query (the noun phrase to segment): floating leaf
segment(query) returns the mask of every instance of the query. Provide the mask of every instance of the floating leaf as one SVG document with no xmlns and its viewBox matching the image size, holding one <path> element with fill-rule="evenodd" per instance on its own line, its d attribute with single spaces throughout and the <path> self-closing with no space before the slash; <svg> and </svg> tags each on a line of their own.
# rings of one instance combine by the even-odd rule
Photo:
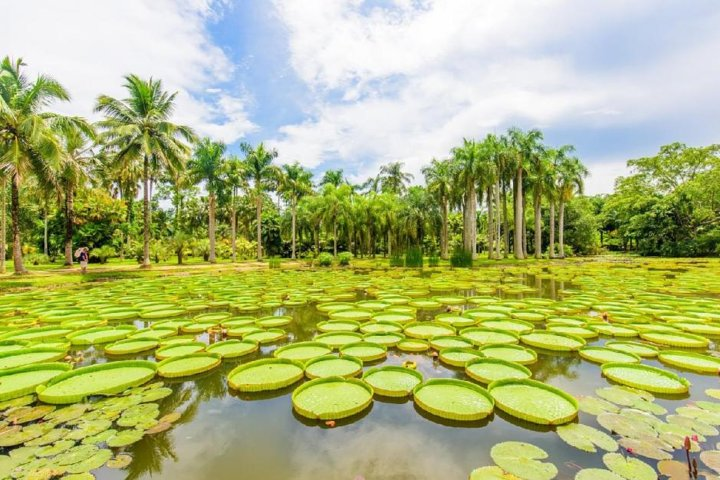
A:
<svg viewBox="0 0 720 480">
<path fill-rule="evenodd" d="M 106 442 L 109 447 L 121 447 L 126 446 L 141 440 L 145 433 L 144 431 L 135 429 L 129 429 L 117 432 L 114 436 L 110 437 Z"/>
<path fill-rule="evenodd" d="M 593 468 L 588 468 L 579 471 L 574 478 L 576 480 L 622 480 L 624 478 L 611 471 L 603 469 Z"/>
<path fill-rule="evenodd" d="M 39 457 L 49 457 L 57 455 L 63 453 L 71 448 L 75 445 L 75 441 L 71 440 L 64 440 L 55 443 L 51 446 L 48 446 L 38 449 L 35 454 Z"/>
<path fill-rule="evenodd" d="M 362 371 L 363 363 L 360 359 L 349 356 L 338 357 L 333 355 L 326 355 L 308 361 L 305 365 L 305 375 L 311 379 L 338 376 L 348 378 L 356 376 Z"/>
<path fill-rule="evenodd" d="M 304 367 L 301 363 L 291 360 L 279 358 L 266 358 L 241 365 L 232 370 L 228 375 L 228 383 L 230 387 L 236 390 L 248 392 L 255 392 L 280 389 L 293 384 L 304 377 Z"/>
<path fill-rule="evenodd" d="M 651 466 L 641 460 L 634 458 L 627 458 L 620 454 L 616 453 L 608 453 L 603 456 L 603 462 L 608 469 L 628 480 L 657 480 L 657 474 Z"/>
<path fill-rule="evenodd" d="M 633 454 L 657 460 L 671 459 L 672 455 L 653 444 L 655 442 L 645 441 L 634 438 L 621 438 L 618 442 L 621 446 Z"/>
<path fill-rule="evenodd" d="M 513 416 L 530 422 L 547 425 L 558 425 L 569 422 L 577 416 L 578 410 L 578 405 L 576 400 L 564 391 L 537 381 L 526 379 L 505 379 L 495 381 L 489 385 L 488 390 L 494 399 L 498 408 Z"/>
<path fill-rule="evenodd" d="M 128 466 L 132 461 L 132 456 L 125 454 L 119 454 L 109 460 L 105 463 L 108 468 L 118 469 L 122 469 Z"/>
<path fill-rule="evenodd" d="M 715 471 L 716 473 L 720 473 L 720 450 L 708 450 L 700 453 L 700 460 L 708 467 Z"/>
<path fill-rule="evenodd" d="M 658 471 L 663 475 L 669 477 L 670 480 L 691 480 L 687 463 L 682 462 L 675 460 L 662 460 L 657 464 Z"/>
<path fill-rule="evenodd" d="M 367 383 L 372 386 L 376 394 L 393 397 L 402 397 L 410 395 L 415 387 L 423 381 L 422 374 L 412 369 L 399 366 L 385 366 L 368 369 L 363 375 L 363 380 Z"/>
<path fill-rule="evenodd" d="M 619 413 L 619 408 L 614 404 L 602 399 L 591 396 L 580 396 L 578 399 L 579 410 L 592 415 L 598 415 L 606 412 L 615 413 Z"/>
<path fill-rule="evenodd" d="M 112 452 L 106 448 L 98 451 L 90 457 L 80 462 L 71 464 L 66 466 L 66 471 L 69 473 L 73 473 L 78 474 L 87 472 L 102 467 L 112 456 Z"/>
<path fill-rule="evenodd" d="M 461 380 L 452 379 L 434 378 L 426 381 L 414 388 L 413 395 L 415 403 L 421 409 L 440 417 L 460 421 L 468 421 L 479 420 L 488 416 L 493 411 L 494 401 L 486 390 L 476 384 Z"/>
<path fill-rule="evenodd" d="M 607 363 L 602 366 L 603 375 L 619 383 L 652 392 L 665 393 L 684 393 L 688 391 L 690 385 L 687 380 L 667 370 L 640 364 L 614 363 Z"/>
<path fill-rule="evenodd" d="M 502 468 L 495 466 L 488 466 L 482 467 L 476 469 L 471 472 L 470 480 L 522 480 L 516 476 L 505 472 Z"/>
<path fill-rule="evenodd" d="M 553 479 L 557 476 L 558 472 L 557 468 L 551 463 L 540 461 L 549 457 L 545 451 L 534 445 L 523 442 L 509 441 L 497 444 L 493 446 L 490 452 L 490 456 L 496 464 L 504 470 L 521 478 L 527 480 L 549 480 Z"/>
<path fill-rule="evenodd" d="M 668 415 L 665 420 L 669 423 L 679 425 L 689 428 L 699 434 L 707 436 L 717 436 L 720 432 L 716 428 L 700 420 L 678 415 Z"/>
<path fill-rule="evenodd" d="M 302 385 L 295 390 L 292 395 L 292 404 L 296 411 L 307 418 L 325 420 L 335 420 L 345 418 L 356 414 L 368 408 L 372 402 L 373 392 L 372 387 L 357 379 L 347 379 L 340 377 L 327 377 L 313 380 Z"/>
<path fill-rule="evenodd" d="M 618 449 L 618 444 L 614 439 L 605 433 L 590 426 L 579 424 L 568 424 L 557 428 L 557 432 L 561 439 L 573 447 L 589 452 L 596 452 L 596 446 L 605 451 L 613 452 Z"/>
</svg>

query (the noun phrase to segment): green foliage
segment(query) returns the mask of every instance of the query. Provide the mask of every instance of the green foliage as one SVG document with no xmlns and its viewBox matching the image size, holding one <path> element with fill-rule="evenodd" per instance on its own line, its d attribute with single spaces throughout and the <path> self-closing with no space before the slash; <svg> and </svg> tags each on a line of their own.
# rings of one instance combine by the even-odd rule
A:
<svg viewBox="0 0 720 480">
<path fill-rule="evenodd" d="M 395 254 L 390 257 L 389 262 L 389 266 L 392 267 L 401 267 L 401 268 L 405 266 L 405 260 L 403 256 L 401 255 Z"/>
<path fill-rule="evenodd" d="M 431 267 L 438 267 L 440 264 L 440 257 L 435 253 L 433 253 L 429 256 L 428 261 L 428 266 Z"/>
<path fill-rule="evenodd" d="M 353 257 L 352 253 L 350 252 L 342 252 L 338 254 L 338 264 L 341 266 L 349 266 Z"/>
<path fill-rule="evenodd" d="M 453 252 L 450 258 L 450 263 L 453 268 L 472 268 L 473 264 L 472 254 L 464 249 L 462 248 L 456 248 Z"/>
<path fill-rule="evenodd" d="M 332 265 L 333 261 L 333 257 L 330 253 L 324 252 L 323 252 L 318 255 L 317 260 L 317 265 L 323 267 L 329 267 Z"/>
<path fill-rule="evenodd" d="M 270 269 L 280 269 L 282 265 L 282 261 L 281 258 L 276 257 L 272 257 L 268 259 L 268 265 Z"/>
<path fill-rule="evenodd" d="M 102 264 L 107 263 L 108 259 L 117 255 L 116 250 L 110 245 L 103 245 L 103 246 L 90 250 L 90 259 Z"/>
<path fill-rule="evenodd" d="M 407 251 L 405 257 L 405 266 L 409 268 L 422 268 L 424 263 L 423 262 L 423 255 L 422 250 L 418 247 L 410 247 Z"/>
</svg>

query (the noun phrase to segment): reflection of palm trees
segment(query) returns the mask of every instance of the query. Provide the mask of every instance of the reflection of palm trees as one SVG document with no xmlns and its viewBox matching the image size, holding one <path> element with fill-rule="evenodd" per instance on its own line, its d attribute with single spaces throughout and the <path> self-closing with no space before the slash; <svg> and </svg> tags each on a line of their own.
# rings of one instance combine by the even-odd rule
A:
<svg viewBox="0 0 720 480">
<path fill-rule="evenodd" d="M 575 354 L 564 355 L 560 354 L 546 355 L 540 354 L 537 363 L 530 367 L 533 372 L 533 379 L 544 382 L 556 377 L 561 377 L 569 379 L 577 379 L 578 373 L 575 367 L 581 363 L 581 358 Z"/>
</svg>

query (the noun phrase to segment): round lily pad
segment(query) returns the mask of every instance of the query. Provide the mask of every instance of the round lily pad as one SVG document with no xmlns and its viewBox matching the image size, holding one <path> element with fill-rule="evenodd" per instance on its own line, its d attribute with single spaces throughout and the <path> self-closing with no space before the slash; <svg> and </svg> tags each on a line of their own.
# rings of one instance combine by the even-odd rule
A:
<svg viewBox="0 0 720 480">
<path fill-rule="evenodd" d="M 450 335 L 452 336 L 439 336 L 433 337 L 428 341 L 431 347 L 436 350 L 441 350 L 445 348 L 449 348 L 453 347 L 460 348 L 472 347 L 473 345 L 471 341 L 465 338 L 458 336 Z"/>
<path fill-rule="evenodd" d="M 415 387 L 423 381 L 422 374 L 415 370 L 399 366 L 382 366 L 368 369 L 363 375 L 363 380 L 367 383 L 372 386 L 376 394 L 391 397 L 404 397 L 410 395 Z"/>
<path fill-rule="evenodd" d="M 260 344 L 267 344 L 279 341 L 287 336 L 287 331 L 277 328 L 269 328 L 271 329 L 251 332 L 242 336 L 243 340 L 250 340 L 258 342 Z"/>
<path fill-rule="evenodd" d="M 165 346 L 155 351 L 155 356 L 158 360 L 162 360 L 174 357 L 182 356 L 203 351 L 207 345 L 202 342 L 189 341 Z"/>
<path fill-rule="evenodd" d="M 573 335 L 556 332 L 552 332 L 537 330 L 529 334 L 520 335 L 520 340 L 524 343 L 531 346 L 548 350 L 563 351 L 575 351 L 586 345 L 585 339 Z"/>
<path fill-rule="evenodd" d="M 624 480 L 624 478 L 611 471 L 603 469 L 595 468 L 586 468 L 579 471 L 574 478 L 576 480 Z"/>
<path fill-rule="evenodd" d="M 29 394 L 34 393 L 37 386 L 46 383 L 53 378 L 71 369 L 71 365 L 64 363 L 39 363 L 0 371 L 0 401 L 5 401 L 23 396 Z"/>
<path fill-rule="evenodd" d="M 426 351 L 430 348 L 429 343 L 425 340 L 414 338 L 406 338 L 401 341 L 397 344 L 397 348 L 402 351 L 411 352 L 422 352 Z"/>
<path fill-rule="evenodd" d="M 255 322 L 259 327 L 264 328 L 269 328 L 282 327 L 288 325 L 292 322 L 292 316 L 267 316 L 259 319 Z"/>
<path fill-rule="evenodd" d="M 171 378 L 195 375 L 201 373 L 211 370 L 219 365 L 222 357 L 216 353 L 202 352 L 204 353 L 195 353 L 168 358 L 158 363 L 157 372 L 159 376 Z"/>
<path fill-rule="evenodd" d="M 692 352 L 667 350 L 659 352 L 658 359 L 663 363 L 701 373 L 708 373 L 717 374 L 720 370 L 720 358 L 715 357 Z"/>
<path fill-rule="evenodd" d="M 342 346 L 339 350 L 342 355 L 347 355 L 358 358 L 364 362 L 370 362 L 384 359 L 387 355 L 387 347 L 376 343 L 368 342 L 356 342 Z"/>
<path fill-rule="evenodd" d="M 460 331 L 460 336 L 469 340 L 475 345 L 502 344 L 515 344 L 519 342 L 518 334 L 512 331 L 488 328 L 484 327 L 469 327 Z"/>
<path fill-rule="evenodd" d="M 531 480 L 552 480 L 557 476 L 558 472 L 557 468 L 551 463 L 541 461 L 548 458 L 548 454 L 543 450 L 536 446 L 525 442 L 510 441 L 497 444 L 491 448 L 490 455 L 494 462 L 505 471 L 522 479 Z"/>
<path fill-rule="evenodd" d="M 643 343 L 627 341 L 609 341 L 604 346 L 611 349 L 634 354 L 644 358 L 656 357 L 659 351 L 657 347 Z"/>
<path fill-rule="evenodd" d="M 358 330 L 360 327 L 360 323 L 356 321 L 346 320 L 328 320 L 330 321 L 317 322 L 316 328 L 321 332 L 352 332 Z"/>
<path fill-rule="evenodd" d="M 452 326 L 438 322 L 412 322 L 405 325 L 403 333 L 409 337 L 420 339 L 428 339 L 436 336 L 449 335 L 455 335 L 455 330 Z"/>
<path fill-rule="evenodd" d="M 330 320 L 350 320 L 359 322 L 369 320 L 371 319 L 373 314 L 370 310 L 357 309 L 351 308 L 353 309 L 348 309 L 338 310 L 329 313 Z"/>
<path fill-rule="evenodd" d="M 492 413 L 495 402 L 485 389 L 475 384 L 461 380 L 446 378 L 434 378 L 426 381 L 416 386 L 413 392 L 415 404 L 421 409 L 439 417 L 459 421 L 471 421 L 483 419 Z"/>
<path fill-rule="evenodd" d="M 301 362 L 283 358 L 266 358 L 247 363 L 239 366 L 232 370 L 228 375 L 228 383 L 230 387 L 236 390 L 244 392 L 257 392 L 281 389 L 295 383 L 304 377 L 304 368 Z"/>
<path fill-rule="evenodd" d="M 545 425 L 561 425 L 574 419 L 578 412 L 578 403 L 573 397 L 561 390 L 538 381 L 527 379 L 505 379 L 495 381 L 489 385 L 488 390 L 494 399 L 498 408 L 515 417 L 534 423 Z"/>
<path fill-rule="evenodd" d="M 687 348 L 706 348 L 710 342 L 707 338 L 698 335 L 682 332 L 649 331 L 647 332 L 642 332 L 639 336 L 643 339 L 657 344 L 671 346 Z"/>
<path fill-rule="evenodd" d="M 521 364 L 504 360 L 492 358 L 477 358 L 467 362 L 465 366 L 465 371 L 467 375 L 473 379 L 482 383 L 489 384 L 496 380 L 509 378 L 522 379 L 531 377 L 532 372 Z"/>
<path fill-rule="evenodd" d="M 362 340 L 363 338 L 361 334 L 353 332 L 331 332 L 318 335 L 314 338 L 314 341 L 326 344 L 328 346 L 333 349 L 337 349 L 342 346 L 350 343 L 354 343 Z"/>
<path fill-rule="evenodd" d="M 128 388 L 143 384 L 154 377 L 157 367 L 155 363 L 150 361 L 132 360 L 128 361 L 119 361 L 93 365 L 66 372 L 53 378 L 45 385 L 37 386 L 38 398 L 45 403 L 56 404 L 77 403 L 92 395 L 111 395 L 123 392 Z"/>
<path fill-rule="evenodd" d="M 476 349 L 464 347 L 451 347 L 440 350 L 439 357 L 442 362 L 455 367 L 464 367 L 468 361 L 482 357 L 482 354 Z"/>
<path fill-rule="evenodd" d="M 373 390 L 371 386 L 359 379 L 347 379 L 340 377 L 328 377 L 312 380 L 295 389 L 292 395 L 292 403 L 295 410 L 302 416 L 313 419 L 328 420 L 336 420 L 348 417 L 361 412 L 372 404 Z"/>
<path fill-rule="evenodd" d="M 690 385 L 687 380 L 669 371 L 658 368 L 640 364 L 612 363 L 607 363 L 602 366 L 603 375 L 621 384 L 651 392 L 664 393 L 683 393 L 688 391 Z"/>
<path fill-rule="evenodd" d="M 406 337 L 400 333 L 389 332 L 387 333 L 369 333 L 362 336 L 363 341 L 383 345 L 389 348 L 397 345 L 401 341 Z"/>
<path fill-rule="evenodd" d="M 362 360 L 347 355 L 340 357 L 332 355 L 325 355 L 307 361 L 305 365 L 305 375 L 310 379 L 331 377 L 336 376 L 347 378 L 357 376 L 362 370 Z"/>
<path fill-rule="evenodd" d="M 628 480 L 657 480 L 657 474 L 651 466 L 637 458 L 627 457 L 617 453 L 608 453 L 603 456 L 603 462 L 608 469 Z"/>
<path fill-rule="evenodd" d="M 0 370 L 25 366 L 38 363 L 52 362 L 63 359 L 66 355 L 68 349 L 53 347 L 42 347 L 32 347 L 19 350 L 0 353 Z"/>
<path fill-rule="evenodd" d="M 593 453 L 597 451 L 597 447 L 606 451 L 613 452 L 618 449 L 618 444 L 611 436 L 590 426 L 576 423 L 559 426 L 556 430 L 561 439 L 570 445 L 581 450 Z"/>
<path fill-rule="evenodd" d="M 148 351 L 158 347 L 158 341 L 153 339 L 126 339 L 107 345 L 104 349 L 105 353 L 112 355 L 129 355 Z"/>
<path fill-rule="evenodd" d="M 326 344 L 321 342 L 297 342 L 278 348 L 273 353 L 274 357 L 295 360 L 303 362 L 332 353 L 332 348 Z"/>
<path fill-rule="evenodd" d="M 98 344 L 109 343 L 123 339 L 137 330 L 135 326 L 131 325 L 123 325 L 116 327 L 98 327 L 77 331 L 69 334 L 65 337 L 69 339 L 72 345 L 84 346 Z"/>
<path fill-rule="evenodd" d="M 495 358 L 503 360 L 510 361 L 524 365 L 535 363 L 537 360 L 537 354 L 533 350 L 517 345 L 487 345 L 479 348 L 479 350 L 484 356 L 490 358 Z"/>
<path fill-rule="evenodd" d="M 640 357 L 634 354 L 597 346 L 585 346 L 578 350 L 579 355 L 583 358 L 590 361 L 601 364 L 613 362 L 634 363 L 638 363 L 641 361 Z"/>
<path fill-rule="evenodd" d="M 246 340 L 228 339 L 230 340 L 221 341 L 208 346 L 204 349 L 208 352 L 220 354 L 223 359 L 228 358 L 235 358 L 251 354 L 259 349 L 259 343 L 250 340 Z"/>
</svg>

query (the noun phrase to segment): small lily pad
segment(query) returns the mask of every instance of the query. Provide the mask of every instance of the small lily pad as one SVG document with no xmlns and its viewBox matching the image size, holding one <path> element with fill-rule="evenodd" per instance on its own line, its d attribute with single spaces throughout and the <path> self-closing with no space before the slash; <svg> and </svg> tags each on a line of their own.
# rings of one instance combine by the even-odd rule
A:
<svg viewBox="0 0 720 480">
<path fill-rule="evenodd" d="M 558 472 L 557 467 L 551 463 L 541 461 L 548 458 L 548 454 L 540 448 L 529 443 L 513 441 L 508 441 L 497 444 L 493 446 L 490 452 L 490 456 L 496 464 L 504 470 L 521 478 L 527 480 L 552 480 L 557 476 Z"/>
<path fill-rule="evenodd" d="M 126 429 L 118 432 L 113 436 L 108 439 L 106 443 L 110 447 L 121 447 L 126 446 L 141 440 L 145 433 L 144 431 L 135 429 Z"/>
<path fill-rule="evenodd" d="M 592 427 L 581 424 L 570 424 L 557 427 L 557 432 L 561 439 L 570 445 L 581 450 L 593 453 L 597 451 L 596 447 L 609 452 L 615 452 L 618 448 L 618 444 L 614 439 L 605 433 Z"/>
<path fill-rule="evenodd" d="M 626 457 L 617 453 L 608 453 L 603 456 L 603 462 L 608 469 L 628 480 L 657 480 L 657 474 L 651 466 L 639 459 Z"/>
</svg>

